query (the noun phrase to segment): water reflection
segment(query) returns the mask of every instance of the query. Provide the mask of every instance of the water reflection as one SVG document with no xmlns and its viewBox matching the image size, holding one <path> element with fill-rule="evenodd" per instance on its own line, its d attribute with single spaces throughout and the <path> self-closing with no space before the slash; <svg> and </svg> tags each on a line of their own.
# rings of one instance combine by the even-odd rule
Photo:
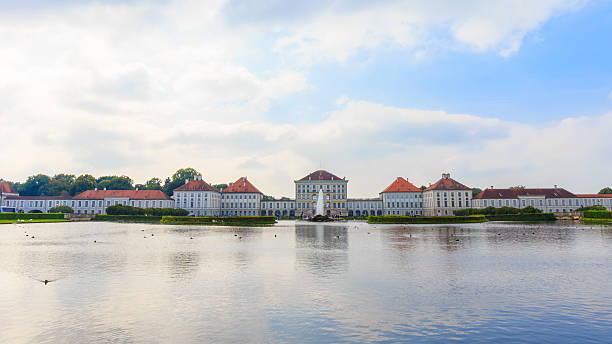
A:
<svg viewBox="0 0 612 344">
<path fill-rule="evenodd" d="M 184 278 L 192 276 L 198 270 L 200 258 L 200 254 L 196 252 L 175 252 L 170 254 L 168 258 L 169 262 L 170 273 L 172 278 Z"/>
<path fill-rule="evenodd" d="M 38 239 L 24 239 L 24 230 L 0 226 L 0 317 L 0 343 L 44 342 L 312 342 L 443 342 L 456 341 L 476 343 L 505 342 L 607 342 L 612 335 L 612 264 L 612 228 L 565 225 L 522 225 L 498 223 L 440 226 L 371 226 L 360 222 L 317 224 L 284 221 L 273 227 L 258 228 L 132 225 L 100 223 L 55 224 L 27 227 Z M 67 277 L 46 285 L 23 276 L 26 272 L 40 278 Z"/>
<path fill-rule="evenodd" d="M 348 249 L 348 230 L 346 226 L 329 225 L 321 224 L 301 224 L 297 223 L 295 229 L 296 263 L 311 272 L 323 275 L 340 273 L 346 271 L 348 264 L 348 258 L 346 250 Z"/>
</svg>

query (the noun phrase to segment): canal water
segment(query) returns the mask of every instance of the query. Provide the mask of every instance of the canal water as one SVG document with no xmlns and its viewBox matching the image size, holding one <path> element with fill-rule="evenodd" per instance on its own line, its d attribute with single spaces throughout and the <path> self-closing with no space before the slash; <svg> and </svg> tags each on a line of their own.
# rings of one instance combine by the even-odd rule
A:
<svg viewBox="0 0 612 344">
<path fill-rule="evenodd" d="M 0 343 L 151 343 L 256 342 L 287 343 L 371 342 L 570 343 L 609 343 L 612 339 L 612 229 L 574 224 L 529 225 L 501 223 L 453 225 L 370 225 L 360 222 L 317 225 L 283 220 L 273 228 L 201 227 L 104 223 L 73 223 L 0 225 Z"/>
</svg>

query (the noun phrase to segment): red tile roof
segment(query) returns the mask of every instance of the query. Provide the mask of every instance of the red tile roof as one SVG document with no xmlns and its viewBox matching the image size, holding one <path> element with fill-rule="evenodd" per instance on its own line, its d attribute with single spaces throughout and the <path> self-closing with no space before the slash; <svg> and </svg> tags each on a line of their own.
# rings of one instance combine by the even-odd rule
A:
<svg viewBox="0 0 612 344">
<path fill-rule="evenodd" d="M 237 180 L 237 181 L 233 183 L 222 191 L 224 193 L 257 193 L 262 194 L 252 183 L 248 181 L 246 177 L 242 177 Z"/>
<path fill-rule="evenodd" d="M 1 182 L 0 185 L 0 193 L 17 193 L 17 192 L 13 190 L 9 184 L 5 182 Z"/>
<path fill-rule="evenodd" d="M 521 189 L 486 189 L 473 198 L 476 199 L 512 199 L 517 198 L 520 196 L 532 197 L 539 196 L 543 196 L 546 198 L 574 198 L 577 196 L 563 188 L 525 188 Z"/>
<path fill-rule="evenodd" d="M 395 192 L 421 192 L 421 190 L 407 180 L 401 177 L 396 177 L 398 178 L 380 193 Z"/>
<path fill-rule="evenodd" d="M 576 197 L 583 198 L 612 198 L 612 194 L 576 194 Z"/>
<path fill-rule="evenodd" d="M 9 196 L 5 199 L 10 200 L 70 200 L 73 198 L 69 196 Z"/>
<path fill-rule="evenodd" d="M 75 196 L 74 195 L 74 199 L 93 199 L 116 198 L 128 198 L 136 200 L 171 200 L 166 194 L 159 190 L 87 190 Z"/>
<path fill-rule="evenodd" d="M 337 176 L 327 171 L 323 170 L 318 170 L 300 179 L 300 181 L 313 180 L 342 180 L 342 178 L 337 177 Z"/>
<path fill-rule="evenodd" d="M 204 180 L 199 179 L 197 180 L 192 180 L 185 184 L 173 190 L 176 191 L 210 191 L 219 192 L 219 190 L 213 187 L 204 181 Z"/>
<path fill-rule="evenodd" d="M 443 177 L 434 184 L 428 187 L 425 191 L 434 190 L 470 190 L 472 189 L 462 184 L 451 178 L 450 179 L 450 174 L 443 174 Z"/>
</svg>

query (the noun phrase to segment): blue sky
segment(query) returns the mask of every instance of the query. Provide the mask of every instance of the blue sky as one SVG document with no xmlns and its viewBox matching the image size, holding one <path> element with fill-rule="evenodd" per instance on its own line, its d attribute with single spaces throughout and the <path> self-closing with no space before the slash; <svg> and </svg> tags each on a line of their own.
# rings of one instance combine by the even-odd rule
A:
<svg viewBox="0 0 612 344">
<path fill-rule="evenodd" d="M 544 187 L 558 184 L 576 192 L 595 192 L 611 183 L 612 162 L 604 157 L 612 150 L 609 134 L 612 118 L 612 1 L 573 0 L 443 1 L 262 1 L 42 1 L 17 2 L 0 1 L 0 39 L 4 45 L 0 60 L 0 119 L 6 132 L 17 133 L 8 144 L 13 163 L 2 168 L 2 178 L 20 181 L 35 173 L 127 174 L 140 183 L 152 177 L 164 178 L 180 167 L 191 166 L 201 171 L 210 183 L 228 182 L 245 175 L 269 195 L 292 195 L 292 181 L 321 166 L 351 180 L 348 196 L 373 197 L 399 175 L 421 186 L 435 182 L 442 172 L 450 172 L 459 180 L 473 187 L 522 185 Z"/>
</svg>

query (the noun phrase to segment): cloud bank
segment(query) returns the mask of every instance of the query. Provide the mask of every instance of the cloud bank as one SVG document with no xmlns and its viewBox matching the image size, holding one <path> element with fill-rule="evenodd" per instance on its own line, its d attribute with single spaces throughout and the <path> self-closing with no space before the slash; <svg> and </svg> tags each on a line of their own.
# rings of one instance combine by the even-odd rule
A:
<svg viewBox="0 0 612 344">
<path fill-rule="evenodd" d="M 311 120 L 295 123 L 278 121 L 269 115 L 271 105 L 316 86 L 308 77 L 308 71 L 319 63 L 342 63 L 359 54 L 395 49 L 421 59 L 442 51 L 492 52 L 507 58 L 518 51 L 525 36 L 551 17 L 580 8 L 582 1 L 511 1 L 492 4 L 487 1 L 433 2 L 307 2 L 287 7 L 286 2 L 192 1 L 63 4 L 61 8 L 15 8 L 0 12 L 0 41 L 4 42 L 0 62 L 0 119 L 5 139 L 1 177 L 20 181 L 35 173 L 59 173 L 128 174 L 140 182 L 151 177 L 166 177 L 179 167 L 194 166 L 211 182 L 227 182 L 245 174 L 264 192 L 280 196 L 292 194 L 292 181 L 321 166 L 350 179 L 350 196 L 373 196 L 400 174 L 420 185 L 435 181 L 444 170 L 471 186 L 544 185 L 560 184 L 578 192 L 596 192 L 612 166 L 601 157 L 612 148 L 606 128 L 612 127 L 612 114 L 586 118 L 570 118 L 541 125 L 521 123 L 427 109 L 407 109 L 338 96 L 338 105 L 327 113 L 311 113 Z"/>
</svg>

